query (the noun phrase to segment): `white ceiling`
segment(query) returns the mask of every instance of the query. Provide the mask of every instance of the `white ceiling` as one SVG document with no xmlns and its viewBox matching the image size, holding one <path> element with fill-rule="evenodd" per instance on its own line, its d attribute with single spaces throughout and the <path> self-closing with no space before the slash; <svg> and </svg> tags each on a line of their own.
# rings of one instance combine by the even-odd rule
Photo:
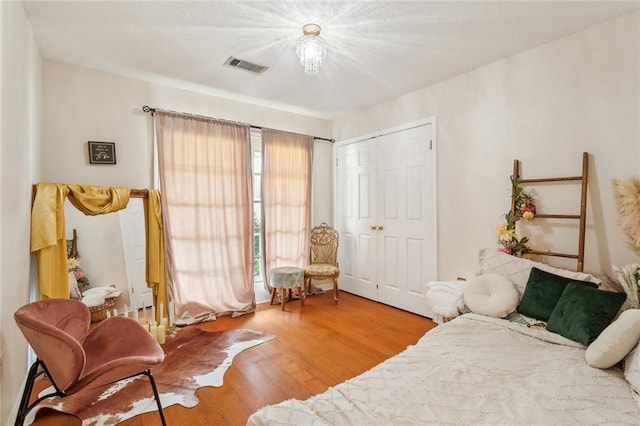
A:
<svg viewBox="0 0 640 426">
<path fill-rule="evenodd" d="M 24 6 L 43 58 L 121 75 L 148 80 L 321 117 L 330 118 L 404 94 L 627 13 L 640 7 L 640 1 L 396 1 L 390 0 L 328 1 L 230 1 L 25 1 Z M 295 54 L 295 44 L 305 23 L 318 23 L 322 28 L 321 36 L 327 41 L 327 57 L 316 76 L 306 75 Z M 263 75 L 254 75 L 245 71 L 223 66 L 229 55 L 270 67 Z"/>
</svg>

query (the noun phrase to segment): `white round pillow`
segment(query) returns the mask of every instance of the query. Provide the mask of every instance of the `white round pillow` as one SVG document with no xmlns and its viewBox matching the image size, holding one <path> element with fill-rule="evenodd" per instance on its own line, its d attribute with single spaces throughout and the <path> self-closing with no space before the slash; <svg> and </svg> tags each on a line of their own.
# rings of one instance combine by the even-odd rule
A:
<svg viewBox="0 0 640 426">
<path fill-rule="evenodd" d="M 629 309 L 621 313 L 619 317 L 606 328 L 588 347 L 585 352 L 585 360 L 590 366 L 598 368 L 605 369 L 612 367 L 624 358 L 637 344 L 640 339 L 640 309 Z"/>
<path fill-rule="evenodd" d="M 474 313 L 499 318 L 504 317 L 515 310 L 520 298 L 519 294 L 511 281 L 507 278 L 501 275 L 495 274 L 486 274 L 477 276 L 469 280 L 464 289 L 463 296 L 466 306 Z"/>
</svg>

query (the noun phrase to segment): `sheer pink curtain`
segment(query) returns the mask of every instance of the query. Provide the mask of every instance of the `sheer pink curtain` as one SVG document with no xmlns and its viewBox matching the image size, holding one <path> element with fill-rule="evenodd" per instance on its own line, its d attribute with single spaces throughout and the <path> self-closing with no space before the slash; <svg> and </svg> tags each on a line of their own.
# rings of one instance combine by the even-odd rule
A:
<svg viewBox="0 0 640 426">
<path fill-rule="evenodd" d="M 311 188 L 313 145 L 313 137 L 270 130 L 262 130 L 263 156 L 262 196 L 263 210 L 263 228 L 264 232 L 263 249 L 265 280 L 268 289 L 269 272 L 273 267 L 286 266 L 303 267 L 307 264 L 310 224 Z"/>
<path fill-rule="evenodd" d="M 239 314 L 253 311 L 255 307 L 252 262 L 252 198 L 250 132 L 249 126 L 200 117 L 156 110 L 155 118 L 160 181 L 165 215 L 165 238 L 168 248 L 167 279 L 173 299 L 177 325 L 213 319 L 219 314 Z"/>
</svg>

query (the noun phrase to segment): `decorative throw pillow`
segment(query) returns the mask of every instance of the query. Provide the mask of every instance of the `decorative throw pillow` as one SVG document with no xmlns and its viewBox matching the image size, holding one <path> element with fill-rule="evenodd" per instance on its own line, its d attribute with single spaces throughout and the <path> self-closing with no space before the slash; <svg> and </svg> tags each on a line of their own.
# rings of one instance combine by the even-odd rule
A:
<svg viewBox="0 0 640 426">
<path fill-rule="evenodd" d="M 569 282 L 576 282 L 596 288 L 596 284 L 586 281 L 577 281 L 544 271 L 536 267 L 532 267 L 518 310 L 521 314 L 544 321 L 548 319 Z"/>
<path fill-rule="evenodd" d="M 640 339 L 640 309 L 630 309 L 621 313 L 619 317 L 606 328 L 589 346 L 585 353 L 585 359 L 588 364 L 594 367 L 606 369 L 612 367 L 624 358 L 637 344 Z"/>
<path fill-rule="evenodd" d="M 547 330 L 557 333 L 565 337 L 583 344 L 588 347 L 611 322 L 618 312 L 626 299 L 626 294 L 622 292 L 618 293 L 600 290 L 575 282 L 569 282 L 550 316 L 547 325 Z"/>
<path fill-rule="evenodd" d="M 638 343 L 625 358 L 624 365 L 624 376 L 631 386 L 635 392 L 640 393 L 640 343 Z"/>
<path fill-rule="evenodd" d="M 520 296 L 509 279 L 497 274 L 487 274 L 474 277 L 467 282 L 463 292 L 463 296 L 466 306 L 474 313 L 499 318 L 501 318 L 514 311 L 517 305 Z"/>
<path fill-rule="evenodd" d="M 554 267 L 549 265 L 510 255 L 500 252 L 495 248 L 488 248 L 480 250 L 479 255 L 480 268 L 477 275 L 493 273 L 504 276 L 511 280 L 518 291 L 522 295 L 525 289 L 532 266 L 533 267 L 574 280 L 593 282 L 600 285 L 601 280 L 587 273 L 577 272 Z"/>
</svg>

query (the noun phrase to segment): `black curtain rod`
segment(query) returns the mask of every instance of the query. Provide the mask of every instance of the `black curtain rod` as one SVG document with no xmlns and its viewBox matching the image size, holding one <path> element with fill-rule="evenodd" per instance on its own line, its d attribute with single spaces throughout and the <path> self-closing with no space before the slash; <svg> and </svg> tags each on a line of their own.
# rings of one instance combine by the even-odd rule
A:
<svg viewBox="0 0 640 426">
<path fill-rule="evenodd" d="M 153 108 L 146 105 L 142 106 L 142 111 L 146 113 L 151 113 L 152 116 L 156 111 L 156 108 Z M 320 140 L 325 141 L 332 143 L 335 143 L 335 139 L 331 138 L 327 138 L 314 136 L 312 137 L 316 140 Z M 249 128 L 261 130 L 264 128 L 261 126 L 257 126 L 249 124 Z"/>
</svg>

